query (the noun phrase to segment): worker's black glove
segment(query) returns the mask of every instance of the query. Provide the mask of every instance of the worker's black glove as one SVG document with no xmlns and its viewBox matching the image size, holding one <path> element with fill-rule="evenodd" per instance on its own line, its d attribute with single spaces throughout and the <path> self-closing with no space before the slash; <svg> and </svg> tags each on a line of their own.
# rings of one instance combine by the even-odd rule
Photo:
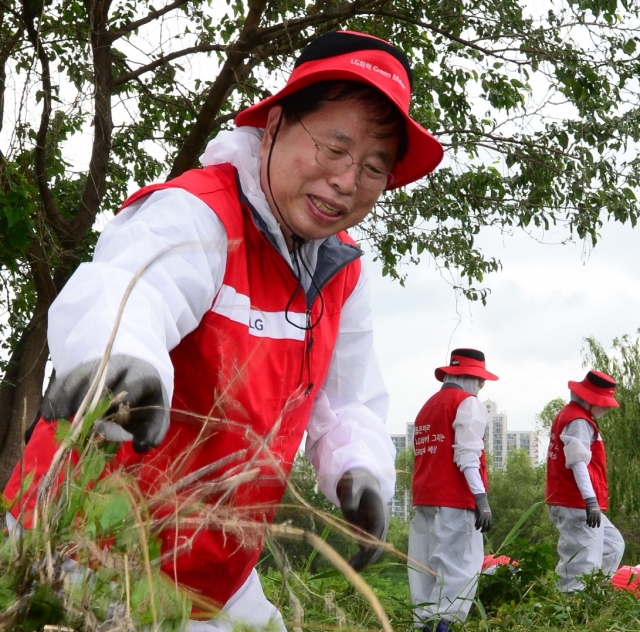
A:
<svg viewBox="0 0 640 632">
<path fill-rule="evenodd" d="M 344 518 L 350 523 L 379 540 L 384 541 L 388 524 L 388 516 L 385 504 L 382 499 L 378 480 L 367 470 L 357 468 L 347 471 L 339 480 L 336 491 Z M 370 564 L 377 560 L 382 552 L 382 544 L 371 544 L 359 543 L 359 550 L 348 562 L 354 570 L 360 571 Z"/>
<path fill-rule="evenodd" d="M 492 526 L 492 513 L 488 502 L 486 493 L 474 494 L 475 504 L 475 528 L 483 533 L 488 532 Z"/>
<path fill-rule="evenodd" d="M 115 414 L 115 421 L 133 436 L 133 447 L 136 452 L 141 453 L 160 444 L 169 427 L 169 402 L 157 369 L 146 361 L 126 355 L 115 355 L 110 358 L 102 396 L 109 392 L 119 399 L 105 415 Z M 45 396 L 41 410 L 42 417 L 48 421 L 56 419 L 68 419 L 76 413 L 96 373 L 100 361 L 94 361 L 80 365 L 66 374 L 57 377 Z"/>
<path fill-rule="evenodd" d="M 593 497 L 585 499 L 586 505 L 586 522 L 588 526 L 592 528 L 596 528 L 601 526 L 601 520 L 602 514 L 596 497 Z"/>
</svg>

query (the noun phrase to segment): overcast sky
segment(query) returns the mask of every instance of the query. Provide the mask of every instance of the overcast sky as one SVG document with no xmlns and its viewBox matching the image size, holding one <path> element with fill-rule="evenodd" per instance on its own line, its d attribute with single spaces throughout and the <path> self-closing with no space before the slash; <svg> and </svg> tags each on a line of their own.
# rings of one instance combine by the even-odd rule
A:
<svg viewBox="0 0 640 632">
<path fill-rule="evenodd" d="M 486 285 L 492 289 L 487 306 L 456 299 L 454 292 L 426 257 L 418 267 L 407 267 L 408 279 L 404 288 L 380 274 L 380 266 L 368 256 L 371 271 L 376 350 L 391 398 L 388 426 L 391 433 L 403 433 L 407 422 L 413 421 L 421 406 L 440 386 L 433 374 L 435 367 L 448 364 L 450 351 L 458 347 L 475 347 L 486 353 L 487 369 L 501 377 L 498 382 L 488 382 L 480 394 L 480 400 L 492 399 L 508 417 L 508 428 L 518 430 L 533 429 L 535 415 L 554 397 L 568 398 L 567 380 L 581 380 L 586 373 L 581 354 L 585 338 L 592 335 L 608 350 L 614 337 L 635 333 L 640 325 L 640 234 L 630 227 L 612 223 L 602 229 L 600 242 L 589 252 L 582 243 L 563 245 L 544 245 L 521 232 L 501 237 L 498 232 L 484 232 L 478 241 L 486 255 L 502 259 L 503 270 L 486 278 Z M 559 241 L 567 236 L 564 232 L 546 234 L 545 241 Z"/>
</svg>

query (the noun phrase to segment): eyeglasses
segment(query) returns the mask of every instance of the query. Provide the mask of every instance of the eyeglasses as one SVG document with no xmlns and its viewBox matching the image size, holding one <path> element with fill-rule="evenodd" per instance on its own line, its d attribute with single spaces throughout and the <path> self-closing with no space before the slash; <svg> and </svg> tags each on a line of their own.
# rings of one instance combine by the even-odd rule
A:
<svg viewBox="0 0 640 632">
<path fill-rule="evenodd" d="M 309 131 L 302 122 L 298 116 L 296 116 L 301 126 L 309 136 L 317 148 L 315 159 L 318 164 L 329 172 L 338 175 L 344 173 L 355 164 L 358 168 L 359 181 L 362 186 L 368 189 L 377 190 L 381 191 L 388 187 L 392 186 L 395 180 L 392 173 L 376 166 L 366 163 L 356 163 L 351 155 L 347 151 L 334 146 L 325 144 L 317 140 Z"/>
</svg>

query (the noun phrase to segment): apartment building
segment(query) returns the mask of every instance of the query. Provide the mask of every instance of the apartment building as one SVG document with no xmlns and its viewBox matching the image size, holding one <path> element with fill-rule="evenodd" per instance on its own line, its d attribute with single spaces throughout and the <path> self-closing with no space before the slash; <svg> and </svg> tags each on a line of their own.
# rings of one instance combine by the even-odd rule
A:
<svg viewBox="0 0 640 632">
<path fill-rule="evenodd" d="M 507 414 L 499 411 L 496 402 L 489 400 L 482 402 L 488 413 L 489 419 L 485 436 L 485 451 L 493 457 L 493 468 L 500 469 L 505 466 L 508 452 L 515 449 L 524 450 L 530 456 L 533 466 L 538 466 L 540 462 L 540 445 L 538 433 L 532 430 L 522 431 L 509 431 L 507 421 Z"/>
</svg>

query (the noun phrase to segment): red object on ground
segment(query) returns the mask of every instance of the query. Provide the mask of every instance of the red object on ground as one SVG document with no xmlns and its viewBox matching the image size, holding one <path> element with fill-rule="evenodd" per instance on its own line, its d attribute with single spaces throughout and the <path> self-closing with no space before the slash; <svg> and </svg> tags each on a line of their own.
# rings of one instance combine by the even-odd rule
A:
<svg viewBox="0 0 640 632">
<path fill-rule="evenodd" d="M 621 566 L 612 576 L 612 582 L 614 589 L 621 590 L 627 590 L 635 595 L 635 596 L 640 597 L 640 566 Z"/>
<path fill-rule="evenodd" d="M 490 573 L 494 572 L 496 567 L 500 565 L 510 565 L 517 566 L 518 562 L 514 560 L 505 555 L 497 556 L 490 554 L 485 556 L 484 557 L 481 572 L 486 573 Z"/>
</svg>

